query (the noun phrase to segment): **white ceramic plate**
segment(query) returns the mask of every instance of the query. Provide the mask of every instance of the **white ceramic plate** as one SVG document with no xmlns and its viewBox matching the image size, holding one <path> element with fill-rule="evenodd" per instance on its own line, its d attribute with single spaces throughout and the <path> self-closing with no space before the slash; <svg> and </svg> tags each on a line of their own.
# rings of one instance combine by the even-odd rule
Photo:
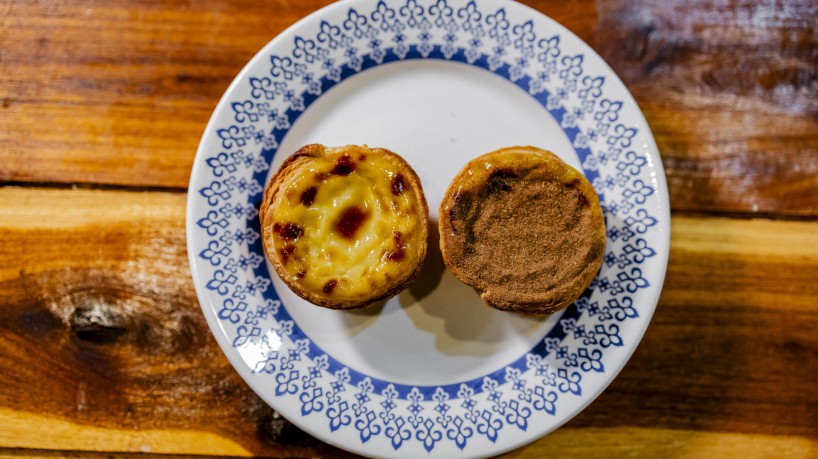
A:
<svg viewBox="0 0 818 459">
<path fill-rule="evenodd" d="M 367 456 L 422 457 L 473 457 L 493 455 L 523 445 L 559 427 L 592 401 L 614 378 L 637 346 L 654 311 L 666 270 L 669 240 L 667 187 L 656 146 L 644 118 L 628 91 L 601 58 L 569 31 L 536 11 L 506 0 L 350 0 L 331 5 L 307 17 L 274 39 L 242 70 L 219 103 L 202 138 L 191 177 L 187 214 L 188 251 L 199 300 L 212 332 L 237 371 L 264 400 L 293 423 L 326 442 Z M 445 271 L 435 237 L 431 242 L 429 258 L 417 283 L 381 307 L 357 312 L 332 311 L 306 304 L 273 275 L 262 250 L 257 212 L 264 186 L 283 159 L 299 147 L 314 142 L 330 145 L 365 144 L 388 148 L 404 156 L 420 175 L 436 228 L 437 209 L 448 182 L 469 159 L 504 146 L 533 145 L 553 151 L 591 179 L 604 205 L 608 239 L 602 271 L 587 291 L 572 307 L 543 320 L 490 310 L 474 292 Z"/>
</svg>

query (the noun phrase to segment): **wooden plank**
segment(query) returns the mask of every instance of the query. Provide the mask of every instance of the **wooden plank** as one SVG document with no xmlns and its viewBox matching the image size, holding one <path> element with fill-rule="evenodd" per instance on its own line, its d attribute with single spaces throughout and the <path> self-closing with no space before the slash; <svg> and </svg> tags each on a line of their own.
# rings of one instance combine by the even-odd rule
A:
<svg viewBox="0 0 818 459">
<path fill-rule="evenodd" d="M 142 186 L 185 187 L 200 135 L 218 99 L 241 68 L 268 41 L 303 16 L 331 2 L 327 0 L 284 2 L 220 1 L 191 5 L 181 2 L 120 1 L 9 2 L 0 18 L 0 42 L 4 48 L 0 66 L 0 179 L 45 182 L 83 182 Z"/>
<path fill-rule="evenodd" d="M 649 428 L 572 428 L 568 427 L 557 431 L 540 441 L 502 456 L 504 458 L 545 458 L 550 457 L 588 459 L 606 459 L 614 457 L 711 459 L 716 458 L 768 458 L 772 457 L 811 458 L 818 456 L 818 444 L 815 440 L 799 437 L 742 434 Z"/>
<path fill-rule="evenodd" d="M 592 40 L 594 47 L 619 74 L 641 106 L 657 140 L 668 176 L 672 204 L 675 209 L 718 211 L 784 212 L 815 215 L 818 211 L 818 34 L 818 8 L 813 0 L 799 0 L 777 3 L 704 0 L 673 0 L 665 3 L 649 0 L 612 0 L 598 3 L 598 20 Z"/>
<path fill-rule="evenodd" d="M 185 195 L 170 193 L 138 193 L 2 188 L 0 192 L 0 346 L 0 426 L 0 446 L 81 450 L 108 447 L 113 450 L 228 455 L 242 452 L 272 456 L 344 455 L 305 435 L 285 423 L 249 389 L 231 367 L 210 334 L 196 301 L 186 257 L 184 221 Z"/>
<path fill-rule="evenodd" d="M 216 101 L 248 59 L 277 33 L 330 0 L 286 2 L 215 1 L 188 6 L 178 2 L 119 1 L 113 2 L 49 2 L 9 3 L 0 19 L 0 43 L 4 44 L 0 66 L 0 180 L 44 182 L 97 183 L 136 186 L 185 188 L 198 140 Z M 675 0 L 669 3 L 646 0 L 577 1 L 525 0 L 527 4 L 553 17 L 592 45 L 619 73 L 642 107 L 656 137 L 668 171 L 672 205 L 677 209 L 712 211 L 818 213 L 818 64 L 814 56 L 818 49 L 818 10 L 810 0 L 763 5 L 737 1 Z"/>
<path fill-rule="evenodd" d="M 600 398 L 569 425 L 578 427 L 628 424 L 632 426 L 794 435 L 818 438 L 818 395 L 814 389 L 818 350 L 818 283 L 818 222 L 689 218 L 674 216 L 669 268 L 659 305 L 646 335 L 625 369 Z"/>
<path fill-rule="evenodd" d="M 74 459 L 95 459 L 99 458 L 110 459 L 151 459 L 155 458 L 168 459 L 202 459 L 204 456 L 196 455 L 162 454 L 148 453 L 101 452 L 83 451 L 49 450 L 21 448 L 0 448 L 0 459 L 10 459 L 14 458 L 23 459 L 43 459 L 47 458 Z"/>
<path fill-rule="evenodd" d="M 186 454 L 301 456 L 341 454 L 311 438 L 279 436 L 272 412 L 244 385 L 216 346 L 196 304 L 184 246 L 184 196 L 179 194 L 86 190 L 53 190 L 0 187 L 0 287 L 0 425 L 15 427 L 0 429 L 0 447 L 87 449 L 97 445 L 111 445 L 112 450 L 139 452 L 145 445 L 154 452 Z M 814 389 L 814 375 L 818 373 L 818 282 L 818 222 L 674 217 L 670 266 L 662 298 L 649 330 L 630 363 L 597 401 L 567 425 L 566 432 L 623 429 L 620 446 L 653 437 L 646 450 L 696 454 L 697 441 L 715 451 L 730 451 L 725 441 L 760 436 L 759 444 L 803 448 L 818 439 L 818 393 Z M 534 458 L 555 444 L 552 435 L 530 447 Z M 737 436 L 695 436 L 697 431 L 730 433 Z M 43 425 L 53 425 L 50 436 L 42 436 Z M 756 452 L 753 439 L 745 452 Z M 170 434 L 185 441 L 165 441 Z M 286 446 L 269 438 L 285 438 Z"/>
<path fill-rule="evenodd" d="M 90 425 L 82 425 L 54 418 L 0 408 L 0 416 L 5 426 L 0 438 L 4 445 L 29 445 L 32 426 L 37 426 L 41 432 L 49 432 L 48 436 L 42 436 L 36 444 L 37 448 L 58 451 L 67 448 L 78 451 L 134 451 L 142 453 L 161 453 L 170 451 L 177 454 L 209 452 L 205 454 L 246 457 L 251 456 L 250 452 L 235 442 L 210 432 L 179 429 L 142 429 L 136 430 L 103 428 Z M 67 438 L 72 439 L 69 446 L 64 442 Z"/>
<path fill-rule="evenodd" d="M 724 433 L 645 428 L 562 428 L 543 440 L 501 456 L 508 459 L 537 458 L 550 457 L 586 459 L 621 457 L 631 457 L 705 459 L 720 457 L 762 458 L 781 457 L 796 459 L 805 459 L 818 457 L 818 444 L 815 440 L 799 437 Z M 28 459 L 67 458 L 85 459 L 108 458 L 146 459 L 150 458 L 173 459 L 194 459 L 202 456 L 159 455 L 148 453 L 126 453 L 112 454 L 108 452 L 76 451 L 59 451 L 20 449 L 0 449 L 0 459 Z"/>
</svg>

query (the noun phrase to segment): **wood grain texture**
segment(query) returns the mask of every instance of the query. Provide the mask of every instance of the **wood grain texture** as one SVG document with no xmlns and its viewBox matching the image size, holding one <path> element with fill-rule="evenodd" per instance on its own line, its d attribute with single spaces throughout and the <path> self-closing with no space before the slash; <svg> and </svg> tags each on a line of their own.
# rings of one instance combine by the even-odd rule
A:
<svg viewBox="0 0 818 459">
<path fill-rule="evenodd" d="M 507 459 L 552 457 L 585 459 L 642 458 L 710 459 L 715 458 L 762 458 L 781 457 L 806 459 L 818 457 L 818 441 L 801 437 L 741 434 L 652 428 L 576 428 L 566 427 L 531 445 L 502 456 Z"/>
<path fill-rule="evenodd" d="M 234 454 L 237 449 L 270 456 L 310 456 L 327 454 L 328 446 L 297 432 L 282 437 L 281 429 L 295 429 L 282 420 L 247 387 L 225 359 L 209 332 L 195 297 L 186 258 L 184 222 L 184 194 L 48 190 L 4 188 L 0 190 L 0 344 L 0 426 L 0 446 L 76 449 L 93 449 L 105 445 L 113 450 L 211 454 Z M 18 417 L 27 411 L 37 416 L 24 423 Z M 43 421 L 43 417 L 56 419 L 53 423 Z M 44 428 L 53 435 L 42 436 Z M 286 447 L 275 441 L 282 438 Z"/>
<path fill-rule="evenodd" d="M 97 452 L 104 451 L 118 451 L 162 454 L 170 451 L 176 454 L 203 454 L 240 457 L 251 456 L 250 452 L 235 442 L 210 432 L 188 429 L 136 429 L 106 428 L 89 425 L 76 424 L 65 420 L 30 413 L 16 412 L 0 408 L 0 418 L 4 423 L 4 431 L 0 437 L 1 443 L 26 446 L 31 443 L 32 426 L 36 425 L 40 432 L 49 432 L 47 436 L 40 435 L 35 447 L 49 451 L 60 451 L 68 448 L 73 451 Z M 66 439 L 70 439 L 70 444 L 66 444 Z"/>
<path fill-rule="evenodd" d="M 336 457 L 342 453 L 305 436 L 279 436 L 272 412 L 244 385 L 212 339 L 197 305 L 184 250 L 184 196 L 180 194 L 82 190 L 52 190 L 0 187 L 0 367 L 0 425 L 13 427 L 0 429 L 0 447 L 81 450 L 109 444 L 112 451 L 229 455 L 234 454 Z M 647 334 L 628 365 L 601 397 L 562 430 L 515 453 L 510 457 L 538 457 L 558 451 L 566 455 L 600 457 L 605 450 L 591 447 L 611 443 L 611 451 L 650 457 L 706 457 L 706 453 L 757 456 L 777 448 L 799 457 L 814 455 L 818 434 L 818 392 L 814 391 L 818 364 L 818 233 L 815 222 L 676 217 L 673 222 L 670 267 L 660 303 Z M 41 435 L 44 425 L 50 426 L 51 437 Z M 271 438 L 289 438 L 284 446 Z M 179 442 L 166 441 L 169 435 L 179 436 Z"/>
<path fill-rule="evenodd" d="M 818 442 L 801 437 L 739 434 L 646 428 L 573 428 L 567 427 L 553 433 L 544 440 L 498 457 L 509 459 L 558 457 L 562 459 L 608 459 L 614 457 L 643 457 L 648 458 L 703 459 L 740 457 L 746 459 L 780 457 L 791 459 L 806 459 L 818 457 Z M 62 451 L 0 448 L 0 459 L 38 459 L 57 458 L 96 459 L 100 458 L 145 459 L 153 457 L 164 459 L 193 459 L 201 456 L 170 454 L 155 455 L 148 453 L 116 453 L 85 451 Z"/>
<path fill-rule="evenodd" d="M 733 0 L 614 0 L 597 2 L 599 18 L 591 40 L 595 48 L 618 73 L 638 101 L 655 135 L 668 177 L 672 204 L 675 210 L 775 212 L 815 215 L 818 211 L 818 33 L 818 4 L 811 0 L 772 2 Z"/>
<path fill-rule="evenodd" d="M 185 187 L 200 136 L 218 99 L 241 68 L 268 41 L 303 16 L 332 2 L 328 0 L 251 2 L 222 0 L 207 2 L 103 1 L 7 2 L 0 16 L 0 42 L 3 48 L 0 71 L 0 179 L 46 182 L 71 182 L 170 187 Z"/>
<path fill-rule="evenodd" d="M 185 188 L 199 137 L 217 101 L 239 70 L 264 44 L 298 19 L 331 2 L 326 0 L 253 2 L 217 0 L 192 4 L 180 2 L 74 0 L 54 2 L 7 2 L 0 16 L 0 180 L 39 182 L 97 183 L 116 185 Z M 818 7 L 810 0 L 793 0 L 784 2 L 693 0 L 574 0 L 523 0 L 528 5 L 556 19 L 594 47 L 621 76 L 642 107 L 656 137 L 667 168 L 672 202 L 675 209 L 818 215 L 818 15 Z"/>
</svg>

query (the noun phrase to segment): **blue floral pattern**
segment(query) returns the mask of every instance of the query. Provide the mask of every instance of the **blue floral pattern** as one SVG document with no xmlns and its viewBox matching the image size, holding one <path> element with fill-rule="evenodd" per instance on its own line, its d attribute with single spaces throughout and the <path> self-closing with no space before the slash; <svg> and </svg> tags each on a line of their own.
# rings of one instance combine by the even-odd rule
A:
<svg viewBox="0 0 818 459">
<path fill-rule="evenodd" d="M 362 445 L 382 436 L 395 451 L 415 442 L 429 453 L 445 441 L 464 451 L 479 437 L 494 444 L 507 430 L 526 431 L 536 418 L 556 416 L 565 397 L 583 398 L 583 377 L 608 371 L 605 356 L 609 349 L 630 345 L 621 332 L 623 324 L 649 314 L 652 304 L 642 309 L 634 297 L 652 286 L 644 264 L 658 254 L 645 235 L 657 230 L 660 219 L 648 204 L 657 197 L 648 159 L 634 144 L 638 130 L 620 120 L 629 102 L 606 97 L 606 77 L 587 72 L 584 55 L 565 51 L 560 34 L 545 34 L 531 19 L 516 23 L 504 8 L 485 10 L 478 1 L 434 0 L 404 0 L 363 3 L 368 7 L 348 8 L 344 19 L 333 23 L 321 19 L 313 33 L 294 37 L 287 53 L 269 56 L 267 73 L 246 76 L 239 98 L 229 101 L 230 122 L 213 128 L 216 149 L 202 159 L 208 179 L 200 182 L 193 198 L 202 210 L 194 228 L 205 242 L 195 253 L 209 275 L 205 288 L 219 299 L 217 317 L 236 350 L 254 356 L 253 372 L 268 377 L 276 396 L 297 399 L 302 416 L 319 418 L 333 432 L 342 429 L 354 432 Z M 600 194 L 606 218 L 608 241 L 602 270 L 584 295 L 561 315 L 557 325 L 528 352 L 506 366 L 474 380 L 445 386 L 408 386 L 375 378 L 343 365 L 309 339 L 294 321 L 272 287 L 263 255 L 257 218 L 263 188 L 274 154 L 293 122 L 324 92 L 354 74 L 385 63 L 411 59 L 439 59 L 466 63 L 505 78 L 532 96 L 553 116 L 573 145 L 585 174 Z"/>
</svg>

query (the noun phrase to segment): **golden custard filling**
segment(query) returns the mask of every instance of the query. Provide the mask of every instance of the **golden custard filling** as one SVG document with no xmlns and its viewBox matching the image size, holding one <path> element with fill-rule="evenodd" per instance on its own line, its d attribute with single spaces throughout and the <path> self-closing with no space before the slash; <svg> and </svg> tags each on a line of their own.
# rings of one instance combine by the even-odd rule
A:
<svg viewBox="0 0 818 459">
<path fill-rule="evenodd" d="M 422 234 L 421 209 L 416 191 L 410 188 L 411 183 L 401 172 L 401 168 L 386 156 L 361 147 L 326 148 L 324 157 L 315 157 L 290 175 L 281 188 L 281 193 L 272 211 L 274 249 L 286 273 L 306 290 L 341 299 L 356 299 L 376 296 L 412 274 L 418 260 Z"/>
</svg>

